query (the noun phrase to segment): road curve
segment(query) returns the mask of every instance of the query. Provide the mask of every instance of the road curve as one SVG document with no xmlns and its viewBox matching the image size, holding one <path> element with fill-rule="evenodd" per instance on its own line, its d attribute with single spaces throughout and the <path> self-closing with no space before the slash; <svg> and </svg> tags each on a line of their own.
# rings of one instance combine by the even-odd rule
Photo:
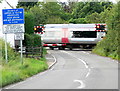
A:
<svg viewBox="0 0 120 91">
<path fill-rule="evenodd" d="M 79 49 L 71 51 L 66 49 L 67 50 L 60 50 L 54 49 L 56 50 L 48 50 L 55 58 L 57 61 L 57 62 L 52 68 L 47 71 L 41 73 L 25 80 L 19 83 L 6 87 L 4 88 L 9 89 L 118 89 L 118 63 L 112 59 L 106 57 L 102 57 L 95 54 L 92 54 L 90 51 L 80 50 Z"/>
</svg>

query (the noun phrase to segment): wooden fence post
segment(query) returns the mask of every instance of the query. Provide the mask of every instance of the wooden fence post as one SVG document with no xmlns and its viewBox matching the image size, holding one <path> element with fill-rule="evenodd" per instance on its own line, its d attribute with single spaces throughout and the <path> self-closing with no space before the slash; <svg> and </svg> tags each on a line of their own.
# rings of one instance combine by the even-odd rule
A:
<svg viewBox="0 0 120 91">
<path fill-rule="evenodd" d="M 41 47 L 41 53 L 40 51 L 41 55 L 41 58 L 43 58 L 43 47 L 41 45 L 40 49 Z"/>
</svg>

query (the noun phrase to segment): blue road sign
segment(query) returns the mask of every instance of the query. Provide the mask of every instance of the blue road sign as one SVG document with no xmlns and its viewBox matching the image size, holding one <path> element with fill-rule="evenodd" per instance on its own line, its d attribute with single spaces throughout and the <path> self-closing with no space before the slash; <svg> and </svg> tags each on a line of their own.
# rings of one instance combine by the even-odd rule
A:
<svg viewBox="0 0 120 91">
<path fill-rule="evenodd" d="M 3 20 L 3 25 L 6 24 L 24 24 L 24 9 L 4 9 L 2 10 Z"/>
</svg>

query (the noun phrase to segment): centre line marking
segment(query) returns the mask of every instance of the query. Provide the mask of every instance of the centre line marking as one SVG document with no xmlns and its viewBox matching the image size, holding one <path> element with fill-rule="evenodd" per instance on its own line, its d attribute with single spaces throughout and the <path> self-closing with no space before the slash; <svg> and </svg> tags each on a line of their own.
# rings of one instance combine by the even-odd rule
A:
<svg viewBox="0 0 120 91">
<path fill-rule="evenodd" d="M 90 71 L 91 71 L 90 67 L 88 65 L 88 63 L 87 63 L 83 60 L 72 55 L 72 54 L 65 51 L 60 51 L 66 53 L 79 60 L 83 63 L 88 70 L 88 71 L 85 77 L 86 78 L 90 75 Z"/>
<path fill-rule="evenodd" d="M 60 51 L 66 53 L 79 60 L 84 64 L 86 68 L 89 68 L 87 63 L 83 60 L 72 55 L 70 55 L 72 54 L 65 51 Z"/>
</svg>

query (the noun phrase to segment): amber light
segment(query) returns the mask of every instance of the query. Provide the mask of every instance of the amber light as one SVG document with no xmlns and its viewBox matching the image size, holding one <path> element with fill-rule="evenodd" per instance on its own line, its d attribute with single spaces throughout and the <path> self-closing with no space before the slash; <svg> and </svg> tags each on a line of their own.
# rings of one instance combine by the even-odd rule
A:
<svg viewBox="0 0 120 91">
<path fill-rule="evenodd" d="M 34 26 L 34 30 L 37 30 L 36 26 Z"/>
<path fill-rule="evenodd" d="M 97 24 L 96 28 L 100 28 L 99 24 L 98 26 Z"/>
</svg>

